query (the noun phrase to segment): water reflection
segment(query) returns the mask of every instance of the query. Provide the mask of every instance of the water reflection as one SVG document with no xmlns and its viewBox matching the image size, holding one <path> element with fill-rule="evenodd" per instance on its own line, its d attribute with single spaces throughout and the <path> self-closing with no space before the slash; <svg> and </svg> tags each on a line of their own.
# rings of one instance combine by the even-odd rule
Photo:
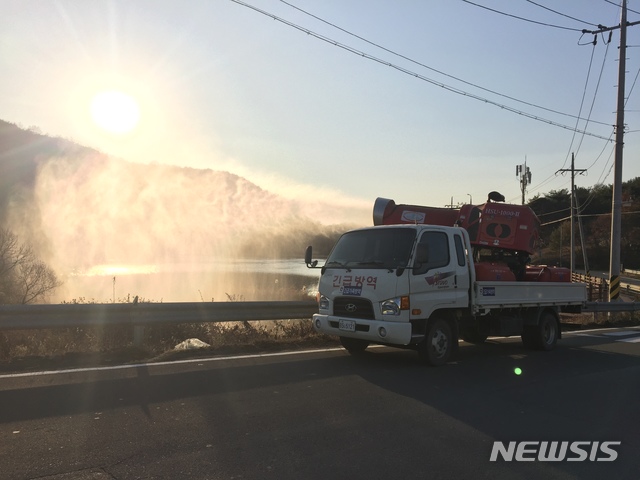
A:
<svg viewBox="0 0 640 480">
<path fill-rule="evenodd" d="M 199 261 L 165 264 L 105 264 L 74 270 L 67 275 L 55 301 L 70 301 L 74 300 L 103 302 L 124 301 L 137 295 L 141 299 L 159 302 L 210 301 L 243 301 L 300 300 L 314 297 L 320 273 L 318 269 L 308 269 L 301 259 L 280 260 L 264 259 L 216 260 L 206 259 Z"/>
</svg>

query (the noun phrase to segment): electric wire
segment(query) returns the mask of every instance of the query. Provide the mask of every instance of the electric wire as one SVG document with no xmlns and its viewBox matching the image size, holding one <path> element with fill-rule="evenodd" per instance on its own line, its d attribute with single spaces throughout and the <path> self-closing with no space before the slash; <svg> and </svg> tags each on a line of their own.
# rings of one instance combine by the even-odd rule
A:
<svg viewBox="0 0 640 480">
<path fill-rule="evenodd" d="M 240 0 L 229 0 L 235 3 L 250 9 L 325 42 L 372 61 L 379 63 L 426 82 L 450 92 L 488 104 L 509 112 L 537 121 L 568 130 L 573 131 L 573 127 L 503 104 L 497 102 L 465 91 L 430 78 L 393 63 L 387 61 L 374 56 L 315 32 Z M 605 140 L 608 138 L 601 135 L 586 131 L 578 130 L 578 132 L 596 138 Z"/>
<path fill-rule="evenodd" d="M 569 207 L 558 210 L 544 213 L 536 214 L 539 217 L 541 217 L 550 215 L 563 212 L 570 210 L 570 207 Z"/>
<path fill-rule="evenodd" d="M 610 42 L 607 42 L 607 46 L 601 67 L 599 76 L 594 93 L 588 117 L 590 117 L 593 110 L 603 73 Z M 593 61 L 593 55 L 595 51 L 595 45 L 593 46 L 591 58 L 583 95 L 583 102 L 586 94 L 588 82 L 591 70 L 591 65 Z M 585 201 L 578 208 L 582 209 L 589 205 L 595 196 L 592 191 Z M 575 138 L 575 134 L 574 134 L 566 157 L 561 169 L 565 166 L 570 154 L 572 151 L 573 142 Z M 575 152 L 577 154 L 580 150 L 584 137 L 585 136 L 581 136 L 578 146 Z M 608 145 L 605 145 L 605 147 L 594 163 L 586 170 L 588 171 L 598 160 Z M 582 112 L 583 103 L 580 105 L 579 116 Z M 588 119 L 585 125 L 585 129 L 588 124 Z M 613 132 L 609 138 L 613 137 Z"/>
<path fill-rule="evenodd" d="M 576 216 L 582 218 L 593 217 L 603 217 L 610 216 L 612 213 L 602 213 L 600 214 L 581 214 Z M 540 224 L 540 227 L 571 220 L 571 217 L 569 216 L 563 218 L 548 222 Z M 640 211 L 631 211 L 629 212 L 621 212 L 622 215 L 640 214 Z"/>
<path fill-rule="evenodd" d="M 582 20 L 576 18 L 562 13 L 545 6 L 542 5 L 531 0 L 526 0 L 527 2 L 537 6 L 543 9 L 547 10 L 551 12 L 570 19 L 596 27 L 600 27 L 598 26 L 600 25 L 589 22 Z"/>
<path fill-rule="evenodd" d="M 595 196 L 594 192 L 595 188 L 603 184 L 605 179 L 609 177 L 613 168 L 614 164 L 612 164 L 606 176 L 602 179 L 604 172 L 611 161 L 612 156 L 615 151 L 615 144 L 611 149 L 608 161 L 605 164 L 605 166 L 598 180 L 592 189 L 592 193 L 585 200 L 583 204 L 579 207 L 580 209 L 584 208 L 590 204 Z M 638 77 L 640 74 L 640 67 L 630 88 L 627 96 L 624 103 L 625 109 L 628 102 L 632 92 L 636 84 Z M 604 152 L 611 145 L 607 142 L 600 153 L 593 162 L 587 169 L 588 170 L 596 164 L 599 160 Z M 610 138 L 614 136 L 612 131 Z M 608 51 L 609 44 L 608 43 L 607 48 Z"/>
<path fill-rule="evenodd" d="M 487 103 L 517 114 L 536 120 L 573 131 L 574 135 L 581 132 L 583 140 L 585 135 L 591 136 L 605 140 L 609 144 L 612 140 L 612 133 L 608 138 L 582 130 L 577 129 L 578 120 L 584 120 L 579 115 L 575 116 L 552 110 L 511 97 L 499 93 L 474 84 L 445 73 L 416 61 L 410 58 L 379 45 L 320 18 L 295 6 L 284 0 L 280 1 L 299 11 L 365 42 L 390 53 L 413 63 L 460 82 L 502 97 L 537 108 L 578 119 L 574 128 L 525 112 L 516 109 L 478 96 L 454 87 L 445 84 L 426 77 L 399 66 L 378 58 L 300 26 L 255 7 L 239 0 L 230 0 L 235 3 L 244 6 L 306 33 L 318 39 L 326 42 L 373 61 L 389 66 L 402 72 L 452 92 Z M 606 149 L 607 145 L 605 147 L 594 163 L 589 168 L 595 164 Z M 591 25 L 594 24 L 570 17 L 569 18 Z M 609 178 L 613 165 L 603 180 Z M 608 161 L 599 179 L 601 179 L 609 163 Z M 603 122 L 591 121 L 591 123 L 598 123 L 604 125 L 610 125 Z M 590 117 L 596 97 L 594 97 L 589 116 Z M 549 182 L 544 180 L 537 188 Z M 582 208 L 591 202 L 584 201 Z M 463 0 L 474 5 L 484 8 L 485 7 Z M 586 122 L 585 129 L 590 120 L 587 117 Z M 546 7 L 530 2 L 542 8 Z M 562 15 L 561 13 L 548 9 L 556 13 Z M 554 177 L 552 176 L 547 179 L 548 181 Z M 603 75 L 601 70 L 600 78 Z M 638 75 L 635 76 L 637 81 Z M 553 26 L 547 24 L 542 25 Z"/>
<path fill-rule="evenodd" d="M 601 67 L 590 110 L 588 117 L 590 117 L 594 107 L 603 73 L 610 44 L 608 41 L 607 46 Z M 580 108 L 580 112 L 578 116 L 581 114 L 583 104 L 591 69 L 591 64 L 593 61 L 593 55 L 595 51 L 595 44 L 591 56 L 586 82 L 585 80 L 585 88 Z M 530 189 L 533 190 L 540 190 L 540 188 L 549 183 L 556 178 L 556 174 L 554 173 L 535 186 Z M 595 165 L 612 140 L 613 133 L 612 131 L 603 149 L 596 159 L 586 170 L 588 170 Z M 574 133 L 564 162 L 561 169 L 565 166 L 571 152 L 575 137 L 575 133 Z M 577 149 L 579 151 L 585 136 L 581 136 L 580 142 Z M 587 123 L 584 128 L 585 128 L 589 121 L 587 117 Z"/>
<path fill-rule="evenodd" d="M 594 25 L 601 28 L 601 26 L 597 25 L 572 17 L 566 15 L 541 5 L 537 3 L 530 0 L 526 0 L 528 2 L 545 9 L 557 14 L 561 15 L 574 20 L 591 25 Z M 529 21 L 535 23 L 542 23 L 519 17 L 512 15 L 482 6 L 483 5 L 476 4 L 467 0 L 462 0 L 467 3 L 501 14 L 520 19 L 520 20 Z M 572 148 L 573 142 L 575 138 L 575 131 L 566 157 L 562 168 L 565 166 Z M 596 90 L 590 111 L 589 117 L 592 113 L 598 88 L 596 86 Z M 627 97 L 627 102 L 630 95 L 631 91 L 635 85 L 637 79 L 640 72 L 640 68 L 634 80 L 633 86 L 629 93 Z M 552 177 L 550 176 L 538 186 L 538 188 L 543 185 L 549 182 Z M 607 52 L 611 39 L 611 32 L 610 32 L 608 41 L 606 41 L 607 45 Z M 584 135 L 582 135 L 580 142 L 578 146 L 578 152 L 584 139 Z M 600 76 L 598 83 L 599 84 L 602 77 L 602 70 L 604 67 L 604 59 L 603 64 L 601 71 Z M 545 24 L 543 25 L 552 26 L 558 28 L 565 28 L 554 25 Z M 640 13 L 634 10 L 630 9 L 627 6 L 627 10 L 636 13 Z M 600 157 L 602 153 L 601 153 L 596 160 L 592 165 L 593 166 L 597 162 Z M 613 164 L 607 175 L 605 179 L 610 175 Z M 589 121 L 585 123 L 584 129 L 586 129 L 588 125 Z M 612 134 L 607 141 L 607 142 L 611 142 Z M 580 112 L 578 118 L 582 112 L 582 106 L 581 104 Z M 596 42 L 595 38 L 593 42 L 594 48 L 596 43 Z M 616 5 L 613 2 L 606 0 L 609 3 Z M 576 128 L 578 124 L 576 121 Z M 636 133 L 636 130 L 632 131 Z M 589 204 L 586 201 L 585 204 Z M 583 34 L 585 33 L 583 30 Z M 606 52 L 605 57 L 606 59 Z M 584 101 L 584 95 L 583 98 Z M 606 164 L 605 167 L 606 170 Z"/>
<path fill-rule="evenodd" d="M 640 67 L 637 71 L 633 81 L 628 93 L 627 92 L 627 97 L 625 101 L 625 107 L 627 102 L 628 102 L 631 95 L 637 82 L 638 78 L 640 74 Z"/>
<path fill-rule="evenodd" d="M 553 224 L 558 223 L 565 221 L 570 220 L 571 217 L 569 216 L 567 217 L 566 217 L 552 221 L 540 224 L 541 227 Z"/>
<path fill-rule="evenodd" d="M 366 39 L 319 17 L 284 0 L 279 0 L 283 3 L 313 18 L 356 38 L 399 57 L 450 78 L 480 89 L 524 104 L 562 114 L 562 113 L 533 104 L 516 99 L 466 81 L 433 68 L 412 59 Z M 611 38 L 606 41 L 607 46 L 598 81 L 591 106 L 589 115 L 586 121 L 585 129 L 590 120 L 591 114 L 595 105 L 595 101 L 603 73 Z M 579 22 L 595 26 L 600 26 L 593 23 L 573 17 L 561 13 L 530 0 L 525 0 L 530 3 L 552 12 Z M 587 168 L 591 168 L 599 159 L 608 146 L 606 144 L 604 148 L 593 163 Z M 582 135 L 578 147 L 578 152 L 584 139 L 584 135 Z M 612 134 L 607 140 L 607 143 L 611 141 Z M 563 167 L 566 163 L 569 154 L 567 154 Z M 571 143 L 572 145 L 575 137 L 575 131 Z M 580 115 L 571 117 L 580 119 Z M 599 123 L 604 124 L 604 122 L 596 122 L 592 121 L 592 123 Z M 551 175 L 548 180 L 554 179 Z M 638 75 L 635 76 L 637 81 Z M 570 145 L 569 151 L 572 150 Z"/>
<path fill-rule="evenodd" d="M 606 62 L 607 54 L 609 50 L 610 42 L 607 42 L 607 46 L 604 54 L 599 76 L 595 89 L 588 116 L 584 128 L 586 128 L 589 122 L 594 107 L 603 73 Z M 581 116 L 583 107 L 591 72 L 596 45 L 594 42 L 592 50 L 584 88 L 578 115 L 579 118 Z M 561 168 L 562 170 L 564 168 L 573 149 L 576 133 L 574 132 L 564 161 Z M 543 186 L 551 181 L 557 174 L 557 172 L 552 176 L 550 176 L 534 188 L 539 190 Z M 584 139 L 584 135 L 582 135 L 575 153 L 579 152 Z M 613 132 L 609 137 L 608 143 L 612 140 Z M 579 123 L 576 121 L 576 130 Z"/>
<path fill-rule="evenodd" d="M 554 28 L 578 32 L 582 32 L 582 29 L 573 28 L 569 27 L 556 25 L 529 19 L 511 14 L 494 9 L 472 2 L 468 0 L 462 0 L 462 1 L 471 5 L 497 13 L 502 15 L 520 20 L 527 22 Z M 586 21 L 582 23 L 587 23 Z"/>
<path fill-rule="evenodd" d="M 610 0 L 604 0 L 605 2 L 615 6 L 619 8 L 621 7 L 621 5 Z M 637 13 L 635 14 L 640 14 L 640 12 L 631 9 L 627 7 L 627 11 L 630 12 Z"/>
<path fill-rule="evenodd" d="M 606 62 L 607 56 L 609 50 L 610 42 L 608 42 L 606 47 L 601 66 L 600 71 L 598 78 L 593 95 L 593 97 L 587 118 L 585 124 L 584 128 L 586 129 L 589 123 L 595 104 L 596 99 L 598 95 L 599 89 L 602 79 Z M 576 155 L 577 155 L 581 147 L 585 137 L 582 135 L 579 142 L 578 146 L 575 151 Z M 567 158 L 568 160 L 568 153 Z M 579 111 L 582 112 L 582 110 Z"/>
<path fill-rule="evenodd" d="M 470 82 L 427 65 L 404 55 L 367 39 L 305 10 L 285 0 L 279 1 L 300 12 L 355 38 L 384 51 L 448 78 L 450 78 L 459 82 L 489 93 L 505 98 L 509 100 L 552 113 L 568 117 L 579 120 L 585 120 L 570 114 L 562 112 L 513 97 Z M 610 122 L 592 121 L 592 123 L 607 126 L 611 126 Z"/>
<path fill-rule="evenodd" d="M 586 77 L 582 95 L 579 109 L 578 116 L 582 115 L 581 114 L 587 92 L 589 81 L 591 74 L 591 69 L 593 64 L 593 60 L 596 46 L 593 45 Z M 567 154 L 561 168 L 562 169 L 564 168 L 572 151 L 573 144 L 576 137 L 576 132 L 575 130 L 574 130 L 569 147 Z M 576 121 L 576 130 L 577 130 L 580 121 Z"/>
</svg>

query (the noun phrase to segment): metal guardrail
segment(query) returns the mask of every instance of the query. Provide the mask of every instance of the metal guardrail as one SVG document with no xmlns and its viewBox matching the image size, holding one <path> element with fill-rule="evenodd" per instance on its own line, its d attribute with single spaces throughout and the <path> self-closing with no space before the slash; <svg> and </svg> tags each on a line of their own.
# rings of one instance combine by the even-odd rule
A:
<svg viewBox="0 0 640 480">
<path fill-rule="evenodd" d="M 581 310 L 584 312 L 609 312 L 614 313 L 629 312 L 640 311 L 640 302 L 627 302 L 620 301 L 616 302 L 586 302 Z"/>
<path fill-rule="evenodd" d="M 621 287 L 624 293 L 625 293 L 632 296 L 639 297 L 640 295 L 640 286 L 630 284 L 621 282 Z"/>
<path fill-rule="evenodd" d="M 595 277 L 574 272 L 572 275 L 572 281 L 587 284 L 588 298 L 590 301 L 599 302 L 606 302 L 608 299 L 608 294 L 609 284 L 607 280 L 603 278 Z M 625 294 L 636 299 L 640 299 L 640 286 L 635 285 L 621 281 L 621 293 Z M 610 310 L 613 311 L 620 311 L 618 310 Z"/>
<path fill-rule="evenodd" d="M 200 302 L 186 303 L 90 304 L 30 305 L 10 305 L 0 306 L 0 330 L 41 329 L 90 326 L 125 325 L 141 326 L 165 323 L 196 323 L 265 320 L 310 319 L 314 313 L 318 312 L 317 303 L 313 301 L 266 301 L 262 302 Z M 586 312 L 617 312 L 640 311 L 640 302 L 613 302 L 587 301 L 581 309 Z"/>
<path fill-rule="evenodd" d="M 125 324 L 139 326 L 167 323 L 190 323 L 227 322 L 257 320 L 280 320 L 309 318 L 319 310 L 315 301 L 265 301 L 263 302 L 196 302 L 190 303 L 86 304 L 34 305 L 8 305 L 0 306 L 0 330 L 35 329 L 43 329 L 65 327 L 98 326 Z"/>
<path fill-rule="evenodd" d="M 608 298 L 608 284 L 605 279 L 582 274 L 573 271 L 572 276 L 572 282 L 585 283 L 587 286 L 587 297 L 589 301 L 596 302 L 605 302 Z"/>
</svg>

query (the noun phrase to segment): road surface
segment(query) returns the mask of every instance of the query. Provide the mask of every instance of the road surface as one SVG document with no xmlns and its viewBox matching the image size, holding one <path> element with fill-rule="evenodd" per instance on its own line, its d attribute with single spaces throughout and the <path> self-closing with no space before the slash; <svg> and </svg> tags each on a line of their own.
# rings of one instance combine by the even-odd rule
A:
<svg viewBox="0 0 640 480">
<path fill-rule="evenodd" d="M 554 352 L 525 351 L 517 339 L 491 339 L 481 346 L 462 343 L 457 360 L 439 369 L 420 365 L 414 352 L 381 347 L 369 349 L 362 357 L 352 357 L 339 349 L 279 355 L 255 356 L 49 373 L 0 376 L 0 479 L 93 480 L 130 479 L 454 479 L 459 478 L 520 479 L 640 479 L 640 407 L 640 328 L 567 333 Z M 489 461 L 494 441 L 509 442 L 577 441 L 618 442 L 615 461 L 529 461 L 525 462 Z"/>
</svg>

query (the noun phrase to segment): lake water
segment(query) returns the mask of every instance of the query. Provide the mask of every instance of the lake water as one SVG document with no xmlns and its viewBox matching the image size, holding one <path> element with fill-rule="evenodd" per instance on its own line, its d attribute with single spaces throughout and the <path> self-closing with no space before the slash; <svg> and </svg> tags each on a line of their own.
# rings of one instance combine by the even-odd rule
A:
<svg viewBox="0 0 640 480">
<path fill-rule="evenodd" d="M 62 278 L 64 283 L 52 301 L 57 302 L 75 300 L 79 301 L 118 302 L 130 300 L 137 296 L 141 299 L 157 302 L 228 301 L 257 301 L 300 300 L 314 298 L 320 273 L 320 269 L 308 269 L 302 259 L 288 260 L 247 260 L 204 261 L 164 264 L 126 265 L 122 264 L 97 265 L 87 269 L 73 271 Z"/>
</svg>

